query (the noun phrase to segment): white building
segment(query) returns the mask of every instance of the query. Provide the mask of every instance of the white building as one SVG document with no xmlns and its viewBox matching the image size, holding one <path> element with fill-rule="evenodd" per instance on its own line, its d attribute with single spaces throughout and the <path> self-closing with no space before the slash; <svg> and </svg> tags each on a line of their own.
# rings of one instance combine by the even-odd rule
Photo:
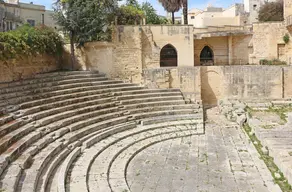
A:
<svg viewBox="0 0 292 192">
<path fill-rule="evenodd" d="M 20 0 L 8 0 L 5 2 L 0 2 L 0 27 L 1 31 L 7 31 L 16 29 L 19 26 L 25 23 L 28 23 L 33 26 L 42 25 L 44 25 L 55 28 L 57 26 L 52 16 L 53 12 L 54 11 L 46 10 L 44 5 L 36 5 L 32 3 L 34 2 L 28 3 L 22 3 L 18 1 Z"/>
<path fill-rule="evenodd" d="M 188 11 L 188 23 L 195 26 L 193 27 L 201 28 L 209 26 L 222 26 L 227 25 L 238 26 L 246 24 L 250 24 L 258 21 L 258 14 L 260 7 L 264 5 L 267 0 L 244 0 L 244 4 L 237 3 L 228 8 L 224 9 L 219 7 L 208 6 L 205 10 L 200 10 L 195 8 Z M 182 24 L 183 22 L 183 14 L 182 16 Z M 276 0 L 269 0 L 274 1 Z"/>
</svg>

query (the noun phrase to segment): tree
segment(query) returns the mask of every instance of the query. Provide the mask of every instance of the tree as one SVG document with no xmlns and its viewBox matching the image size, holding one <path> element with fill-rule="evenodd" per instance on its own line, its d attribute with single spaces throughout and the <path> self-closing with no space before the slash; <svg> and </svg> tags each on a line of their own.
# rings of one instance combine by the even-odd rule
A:
<svg viewBox="0 0 292 192">
<path fill-rule="evenodd" d="M 107 37 L 107 30 L 110 22 L 109 18 L 115 11 L 118 7 L 117 0 L 57 0 L 54 6 L 55 13 L 54 17 L 58 24 L 62 27 L 64 32 L 68 32 L 69 33 L 71 52 L 71 59 L 72 69 L 74 69 L 75 63 L 75 50 L 74 45 L 76 42 L 79 46 L 84 44 L 86 42 L 97 40 L 105 40 Z"/>
<path fill-rule="evenodd" d="M 118 18 L 118 24 L 121 25 L 135 25 L 141 21 L 144 17 L 144 13 L 141 9 L 129 4 L 127 5 L 122 5 L 117 12 Z"/>
<path fill-rule="evenodd" d="M 172 14 L 172 23 L 174 24 L 175 22 L 174 13 L 180 10 L 182 6 L 183 0 L 159 0 L 159 1 L 167 12 L 171 12 Z"/>
<path fill-rule="evenodd" d="M 144 12 L 146 19 L 146 23 L 149 24 L 164 24 L 168 23 L 168 20 L 165 18 L 161 17 L 158 15 L 157 15 L 156 11 L 153 7 L 149 2 L 144 2 L 146 3 L 142 3 L 142 7 L 141 7 Z"/>
<path fill-rule="evenodd" d="M 134 7 L 138 9 L 140 9 L 140 5 L 139 4 L 137 1 L 138 0 L 126 0 L 126 5 L 129 5 Z"/>
<path fill-rule="evenodd" d="M 284 20 L 283 11 L 284 13 L 283 6 L 283 0 L 279 0 L 275 2 L 267 2 L 260 8 L 259 13 L 259 21 L 263 22 L 270 21 L 282 21 Z"/>
<path fill-rule="evenodd" d="M 183 9 L 184 23 L 186 26 L 188 23 L 188 0 L 183 0 L 182 5 Z"/>
</svg>

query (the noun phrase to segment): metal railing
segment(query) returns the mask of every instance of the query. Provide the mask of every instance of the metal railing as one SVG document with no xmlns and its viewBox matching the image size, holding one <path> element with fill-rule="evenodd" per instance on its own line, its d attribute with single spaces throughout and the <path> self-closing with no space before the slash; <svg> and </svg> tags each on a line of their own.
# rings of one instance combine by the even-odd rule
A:
<svg viewBox="0 0 292 192">
<path fill-rule="evenodd" d="M 286 17 L 286 26 L 291 26 L 292 24 L 292 15 L 290 15 Z"/>
</svg>

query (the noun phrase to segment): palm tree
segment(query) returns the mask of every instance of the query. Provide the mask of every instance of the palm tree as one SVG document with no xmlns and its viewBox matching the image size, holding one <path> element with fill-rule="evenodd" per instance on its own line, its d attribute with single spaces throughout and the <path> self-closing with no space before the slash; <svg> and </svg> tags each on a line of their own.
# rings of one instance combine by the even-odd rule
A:
<svg viewBox="0 0 292 192">
<path fill-rule="evenodd" d="M 172 23 L 173 25 L 175 20 L 174 17 L 174 13 L 178 11 L 179 11 L 182 6 L 182 4 L 184 0 L 159 0 L 159 1 L 167 12 L 171 12 L 172 14 Z"/>
<path fill-rule="evenodd" d="M 182 4 L 183 3 L 182 5 L 183 7 L 184 24 L 187 25 L 188 23 L 188 0 L 183 0 Z"/>
</svg>

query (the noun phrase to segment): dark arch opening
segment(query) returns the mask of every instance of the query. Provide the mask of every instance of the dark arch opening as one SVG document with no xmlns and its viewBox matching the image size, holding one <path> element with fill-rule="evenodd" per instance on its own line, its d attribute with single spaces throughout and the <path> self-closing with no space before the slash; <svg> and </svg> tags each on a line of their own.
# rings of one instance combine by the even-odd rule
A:
<svg viewBox="0 0 292 192">
<path fill-rule="evenodd" d="M 172 67 L 177 66 L 177 52 L 174 46 L 173 46 L 169 44 L 165 46 L 161 49 L 160 56 L 160 67 Z"/>
<path fill-rule="evenodd" d="M 202 50 L 200 56 L 200 64 L 203 65 L 214 65 L 214 55 L 212 50 L 209 46 L 205 46 Z"/>
</svg>

